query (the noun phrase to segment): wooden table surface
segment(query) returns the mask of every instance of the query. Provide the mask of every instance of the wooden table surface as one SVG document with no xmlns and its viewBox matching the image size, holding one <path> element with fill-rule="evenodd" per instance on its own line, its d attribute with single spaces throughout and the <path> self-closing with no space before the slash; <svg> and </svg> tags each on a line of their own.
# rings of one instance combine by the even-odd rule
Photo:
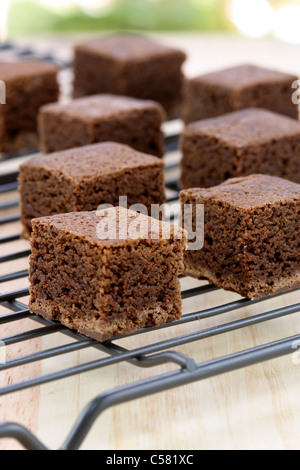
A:
<svg viewBox="0 0 300 470">
<path fill-rule="evenodd" d="M 88 449 L 130 450 L 135 449 L 178 449 L 182 450 L 211 449 L 300 449 L 300 401 L 299 392 L 300 378 L 297 357 L 292 354 L 281 358 L 120 405 L 106 411 L 97 419 L 81 448 Z M 176 369 L 175 365 L 165 365 L 147 369 L 138 368 L 126 363 L 115 365 L 0 397 L 0 421 L 13 421 L 28 427 L 48 447 L 54 449 L 61 446 L 78 416 L 88 402 L 101 393 L 119 386 L 161 374 Z M 280 43 L 270 39 L 254 40 L 230 36 L 204 35 L 159 35 L 160 40 L 185 49 L 189 56 L 185 72 L 190 75 L 237 63 L 252 62 L 300 74 L 299 46 Z M 192 357 L 198 363 L 300 333 L 299 313 L 185 345 L 175 349 Z M 132 348 L 217 325 L 299 302 L 299 291 L 218 316 L 180 326 L 120 340 L 119 344 Z M 0 372 L 0 387 L 26 379 L 103 357 L 104 354 L 92 348 Z M 61 333 L 54 334 L 6 347 L 7 359 L 67 343 L 66 336 Z M 238 299 L 237 295 L 221 290 L 183 301 L 184 313 L 201 310 Z M 70 57 L 72 40 L 43 38 L 37 46 L 43 51 L 54 50 L 63 58 Z M 0 338 L 38 327 L 38 323 L 28 319 L 1 326 Z M 1 274 L 27 268 L 27 258 L 1 264 Z M 0 246 L 0 256 L 28 248 L 28 242 L 19 241 Z M 17 281 L 1 284 L 1 293 L 29 286 L 26 278 Z M 17 222 L 0 226 L 1 237 L 21 231 Z M 14 439 L 2 439 L 0 443 L 0 450 L 23 448 Z M 0 175 L 13 168 L 18 162 L 0 163 Z M 184 289 L 199 285 L 198 281 L 187 278 L 182 281 Z M 1 217 L 17 213 L 17 209 L 1 211 Z M 0 202 L 18 195 L 17 194 L 1 195 Z M 0 306 L 0 315 L 7 314 L 8 310 Z M 22 44 L 32 44 L 30 38 Z"/>
</svg>

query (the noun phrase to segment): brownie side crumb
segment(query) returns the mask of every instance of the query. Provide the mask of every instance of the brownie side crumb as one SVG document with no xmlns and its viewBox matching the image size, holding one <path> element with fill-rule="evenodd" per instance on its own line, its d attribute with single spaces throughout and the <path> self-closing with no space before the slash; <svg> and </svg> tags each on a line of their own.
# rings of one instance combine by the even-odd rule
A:
<svg viewBox="0 0 300 470">
<path fill-rule="evenodd" d="M 160 157 L 164 155 L 163 133 L 161 128 L 165 115 L 162 107 L 153 101 L 139 100 L 123 96 L 105 95 L 99 95 L 91 97 L 79 98 L 67 104 L 54 104 L 43 107 L 39 115 L 39 123 L 40 141 L 44 154 L 105 141 L 113 141 L 125 144 L 139 151 Z"/>
<path fill-rule="evenodd" d="M 21 62 L 0 62 L 0 79 L 4 81 L 6 85 L 6 104 L 0 108 L 0 152 L 8 153 L 37 148 L 39 143 L 37 117 L 39 110 L 43 105 L 57 101 L 59 97 L 59 85 L 57 79 L 59 68 L 49 63 L 42 61 L 30 61 Z"/>
<path fill-rule="evenodd" d="M 299 119 L 299 107 L 292 102 L 292 85 L 294 81 L 298 80 L 298 76 L 249 64 L 242 65 L 204 74 L 185 81 L 183 108 L 182 112 L 185 123 L 215 117 L 229 112 L 251 107 L 264 108 L 290 117 L 297 120 Z"/>
<path fill-rule="evenodd" d="M 182 188 L 195 187 L 208 187 L 217 185 L 230 178 L 249 175 L 257 173 L 266 174 L 288 179 L 300 184 L 300 168 L 299 164 L 300 152 L 300 123 L 293 119 L 266 110 L 250 109 L 230 113 L 219 117 L 196 122 L 188 125 L 182 133 L 180 145 L 183 156 L 180 164 L 181 168 L 181 184 Z"/>
<path fill-rule="evenodd" d="M 300 284 L 300 248 L 299 244 L 300 186 L 282 179 L 263 175 L 255 175 L 250 177 L 234 179 L 216 187 L 207 189 L 190 189 L 181 192 L 181 204 L 193 204 L 195 210 L 195 204 L 204 204 L 205 216 L 205 240 L 203 250 L 185 252 L 185 273 L 194 277 L 207 279 L 214 284 L 224 289 L 236 292 L 245 297 L 255 299 L 298 288 Z"/>
<path fill-rule="evenodd" d="M 182 65 L 186 59 L 186 54 L 180 50 L 164 46 L 146 38 L 135 35 L 112 35 L 98 40 L 94 40 L 75 46 L 74 55 L 74 97 L 93 95 L 100 93 L 112 93 L 118 95 L 131 96 L 136 98 L 157 101 L 162 105 L 168 117 L 179 117 L 182 98 L 183 78 Z"/>
<path fill-rule="evenodd" d="M 120 205 L 120 197 L 126 197 L 123 203 L 129 207 L 135 204 L 144 204 L 150 216 L 152 205 L 162 205 L 166 200 L 164 184 L 165 180 L 164 171 L 164 162 L 159 158 L 135 151 L 127 146 L 112 142 L 106 142 L 36 157 L 31 159 L 20 165 L 19 185 L 21 212 L 21 220 L 24 226 L 23 237 L 29 239 L 31 228 L 31 219 L 38 217 L 68 212 L 96 210 L 101 204 Z"/>
<path fill-rule="evenodd" d="M 29 307 L 31 312 L 59 321 L 68 327 L 100 341 L 104 341 L 115 335 L 126 334 L 147 326 L 159 325 L 179 318 L 182 310 L 179 276 L 183 270 L 183 253 L 186 242 L 185 234 L 177 227 L 172 228 L 170 238 L 161 238 L 151 239 L 143 236 L 149 234 L 147 230 L 136 238 L 99 240 L 96 230 L 99 219 L 96 212 L 85 212 L 60 215 L 33 220 L 33 235 L 31 239 L 32 253 L 30 259 L 30 298 Z M 115 208 L 107 211 L 102 211 L 100 216 L 129 215 L 125 223 L 130 223 L 138 217 L 136 213 L 120 208 Z M 170 225 L 151 219 L 151 229 L 161 235 L 166 230 L 170 231 Z M 138 216 L 146 220 L 146 216 Z M 177 236 L 180 232 L 181 238 Z"/>
</svg>

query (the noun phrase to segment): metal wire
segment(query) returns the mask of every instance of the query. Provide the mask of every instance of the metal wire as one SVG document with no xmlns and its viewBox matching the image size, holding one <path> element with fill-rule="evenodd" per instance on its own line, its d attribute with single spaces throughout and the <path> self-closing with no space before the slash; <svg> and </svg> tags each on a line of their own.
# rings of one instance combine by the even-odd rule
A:
<svg viewBox="0 0 300 470">
<path fill-rule="evenodd" d="M 178 320 L 156 327 L 145 328 L 128 335 L 123 335 L 101 343 L 70 330 L 59 323 L 31 314 L 26 304 L 19 300 L 28 296 L 28 287 L 0 295 L 0 304 L 11 312 L 0 317 L 0 325 L 12 324 L 19 320 L 29 318 L 40 325 L 35 328 L 0 339 L 3 345 L 10 345 L 56 333 L 66 335 L 73 342 L 12 359 L 0 365 L 0 371 L 6 370 L 88 348 L 95 348 L 104 353 L 105 357 L 43 375 L 31 378 L 18 383 L 11 383 L 0 388 L 1 396 L 41 385 L 123 362 L 127 362 L 134 367 L 154 368 L 153 377 L 105 392 L 90 402 L 82 412 L 60 449 L 64 450 L 78 449 L 88 434 L 94 422 L 104 410 L 115 405 L 168 390 L 177 387 L 283 356 L 293 352 L 295 341 L 300 341 L 300 335 L 294 336 L 258 346 L 229 355 L 198 364 L 191 358 L 175 350 L 179 346 L 184 345 L 293 314 L 300 311 L 300 303 L 283 307 L 225 323 L 192 333 L 182 334 L 181 326 L 188 323 L 219 316 L 226 313 L 235 311 L 251 305 L 260 305 L 265 299 L 253 301 L 244 298 L 206 309 L 185 314 Z M 27 449 L 46 450 L 46 446 L 25 427 L 17 423 L 1 423 L 0 428 L 0 438 L 9 437 L 16 439 Z M 117 345 L 114 341 L 124 338 L 133 337 L 156 330 L 169 329 L 176 326 L 177 336 L 172 335 L 166 339 L 140 347 L 129 349 Z M 17 172 L 2 175 L 0 181 L 0 194 L 9 194 L 17 189 Z M 208 284 L 182 291 L 182 299 L 197 298 L 220 289 Z M 0 275 L 0 284 L 19 279 L 27 279 L 28 273 L 27 269 Z M 28 257 L 30 250 L 21 250 L 0 257 L 0 264 L 15 260 L 21 260 Z M 168 199 L 169 204 L 177 200 L 179 188 L 177 178 L 168 178 L 165 187 L 173 192 Z M 171 363 L 178 367 L 175 371 L 155 376 L 155 366 Z M 178 135 L 170 135 L 165 141 L 167 151 L 171 152 L 178 148 Z M 12 199 L 0 204 L 0 211 L 18 207 L 18 200 L 14 194 Z M 0 227 L 20 220 L 19 214 L 0 218 Z M 20 233 L 0 238 L 1 245 L 20 240 Z M 176 169 L 176 164 L 167 165 L 166 171 Z M 28 50 L 25 55 L 34 54 Z"/>
</svg>

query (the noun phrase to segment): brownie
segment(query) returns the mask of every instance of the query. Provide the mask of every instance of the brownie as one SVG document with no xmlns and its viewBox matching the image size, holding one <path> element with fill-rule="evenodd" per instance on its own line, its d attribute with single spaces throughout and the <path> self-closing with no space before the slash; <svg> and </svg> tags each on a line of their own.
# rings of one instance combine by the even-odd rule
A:
<svg viewBox="0 0 300 470">
<path fill-rule="evenodd" d="M 171 48 L 139 35 L 125 35 L 119 34 L 90 41 L 76 46 L 74 52 L 74 97 L 78 97 L 103 93 L 131 96 L 141 99 L 150 99 L 160 103 L 169 117 L 174 117 L 180 114 L 182 95 L 183 79 L 182 66 L 186 58 L 186 54 L 177 49 Z"/>
<path fill-rule="evenodd" d="M 20 172 L 19 176 L 20 190 L 21 219 L 23 224 L 23 237 L 29 238 L 31 231 L 31 219 L 38 217 L 67 212 L 74 212 L 95 210 L 102 204 L 120 205 L 119 197 L 126 196 L 128 207 L 134 204 L 143 204 L 150 215 L 152 204 L 163 204 L 165 200 L 164 177 L 164 164 L 161 159 L 137 151 L 123 144 L 112 142 L 104 142 L 67 150 L 33 158 L 20 165 Z"/>
<path fill-rule="evenodd" d="M 186 79 L 184 90 L 184 100 L 182 112 L 183 118 L 186 123 L 203 119 L 214 117 L 234 111 L 250 107 L 257 107 L 266 109 L 280 113 L 296 119 L 299 117 L 299 107 L 292 102 L 292 83 L 300 77 L 278 71 L 257 66 L 245 64 L 201 75 L 190 79 Z"/>
<path fill-rule="evenodd" d="M 300 123 L 292 118 L 276 113 L 258 108 L 250 108 L 243 110 L 237 111 L 214 118 L 193 122 L 186 126 L 181 136 L 180 145 L 182 153 L 181 165 L 181 188 L 202 187 L 208 187 L 217 185 L 229 178 L 249 175 L 256 173 L 267 174 L 287 179 L 300 184 Z"/>
<path fill-rule="evenodd" d="M 213 284 L 251 299 L 257 299 L 282 292 L 286 292 L 300 287 L 300 185 L 280 178 L 267 175 L 249 175 L 251 176 L 230 179 L 220 185 L 210 188 L 192 188 L 182 191 L 180 196 L 182 209 L 187 208 L 182 219 L 193 218 L 198 203 L 204 205 L 204 244 L 201 250 L 187 250 L 185 254 L 185 273 L 193 277 L 207 279 Z"/>
<path fill-rule="evenodd" d="M 59 86 L 57 78 L 59 68 L 47 62 L 34 60 L 22 62 L 0 62 L 0 80 L 5 83 L 6 93 L 6 104 L 0 104 L 0 153 L 6 153 L 37 148 L 39 143 L 37 117 L 40 107 L 48 103 L 56 102 L 59 98 Z"/>
<path fill-rule="evenodd" d="M 32 223 L 33 227 L 29 273 L 30 285 L 30 296 L 29 307 L 31 312 L 59 321 L 66 326 L 94 339 L 104 341 L 116 335 L 127 334 L 144 327 L 160 325 L 180 318 L 182 308 L 180 282 L 178 277 L 183 271 L 183 257 L 186 241 L 185 232 L 180 228 L 121 207 L 116 207 L 101 211 L 76 212 L 35 219 Z M 133 229 L 137 226 L 141 227 L 138 232 Z"/>
<path fill-rule="evenodd" d="M 79 98 L 66 103 L 55 103 L 47 105 L 41 108 L 39 115 L 40 142 L 42 150 L 46 153 L 107 141 L 112 141 L 126 144 L 137 150 L 160 157 L 164 155 L 163 133 L 161 128 L 164 118 L 163 108 L 156 102 L 148 100 L 141 100 L 129 97 L 105 94 Z"/>
</svg>

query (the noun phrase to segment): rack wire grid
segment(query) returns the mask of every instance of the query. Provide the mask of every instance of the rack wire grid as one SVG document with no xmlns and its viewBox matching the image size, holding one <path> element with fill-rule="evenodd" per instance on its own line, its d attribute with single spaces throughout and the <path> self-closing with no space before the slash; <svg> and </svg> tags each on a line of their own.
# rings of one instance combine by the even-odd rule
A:
<svg viewBox="0 0 300 470">
<path fill-rule="evenodd" d="M 0 317 L 0 325 L 15 324 L 24 319 L 28 319 L 39 326 L 2 338 L 0 346 L 7 346 L 57 333 L 73 339 L 66 344 L 20 356 L 0 363 L 0 370 L 5 371 L 18 367 L 88 348 L 94 348 L 104 353 L 104 357 L 42 375 L 33 377 L 16 383 L 10 383 L 0 388 L 1 396 L 34 387 L 123 362 L 129 363 L 132 367 L 153 368 L 153 375 L 146 379 L 109 390 L 97 396 L 88 403 L 79 416 L 59 450 L 79 449 L 95 421 L 103 411 L 116 405 L 229 372 L 257 364 L 295 352 L 295 345 L 300 339 L 300 334 L 267 343 L 198 363 L 191 357 L 176 350 L 180 346 L 237 330 L 300 312 L 300 303 L 293 304 L 259 313 L 250 316 L 246 315 L 233 321 L 219 323 L 215 326 L 183 334 L 182 325 L 194 322 L 200 325 L 199 320 L 216 317 L 221 319 L 223 314 L 239 310 L 251 305 L 259 305 L 268 299 L 261 299 L 254 301 L 242 298 L 201 310 L 201 300 L 205 295 L 221 289 L 206 283 L 194 287 L 182 289 L 182 302 L 193 297 L 200 309 L 183 315 L 179 320 L 157 327 L 145 328 L 129 335 L 119 336 L 103 343 L 90 339 L 55 322 L 30 313 L 26 304 L 20 300 L 28 296 L 28 287 L 0 294 L 0 305 L 9 311 Z M 9 227 L 19 221 L 17 188 L 18 169 L 0 175 L 0 211 L 4 214 L 8 209 L 10 215 L 0 216 L 0 227 Z M 178 159 L 171 157 L 178 147 L 179 135 L 178 128 L 172 121 L 170 129 L 165 138 L 166 153 L 166 187 L 169 205 L 177 201 L 180 189 L 178 185 Z M 26 449 L 39 450 L 49 450 L 28 428 L 21 424 L 12 422 L 2 422 L 0 426 L 0 438 L 13 438 L 20 442 Z M 126 348 L 117 344 L 118 340 L 128 337 L 136 337 L 155 330 L 173 331 L 163 340 L 138 347 Z M 43 56 L 38 55 L 31 49 L 20 49 L 12 44 L 4 44 L 2 48 L 22 57 L 35 57 L 59 63 L 50 53 Z M 31 250 L 25 249 L 0 256 L 0 263 L 20 262 L 28 259 Z M 29 278 L 27 268 L 0 275 L 0 284 Z M 20 233 L 12 233 L 0 237 L 0 247 L 4 248 L 12 242 L 20 241 Z M 169 363 L 175 365 L 171 371 L 156 375 L 155 366 Z M 32 153 L 6 156 L 8 162 L 18 162 L 31 157 Z M 61 67 L 68 70 L 69 64 L 60 62 Z M 287 296 L 287 304 L 289 294 L 278 294 Z M 186 285 L 191 285 L 188 279 Z"/>
</svg>

